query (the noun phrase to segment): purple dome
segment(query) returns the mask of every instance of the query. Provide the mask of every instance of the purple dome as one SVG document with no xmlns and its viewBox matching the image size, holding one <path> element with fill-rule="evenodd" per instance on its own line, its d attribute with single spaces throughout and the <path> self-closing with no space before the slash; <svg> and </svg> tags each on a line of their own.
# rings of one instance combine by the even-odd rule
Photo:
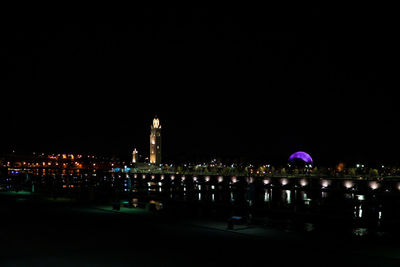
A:
<svg viewBox="0 0 400 267">
<path fill-rule="evenodd" d="M 299 159 L 303 161 L 308 164 L 312 164 L 313 162 L 312 158 L 311 157 L 308 153 L 300 151 L 293 153 L 289 158 L 289 162 L 295 160 L 295 159 Z"/>
</svg>

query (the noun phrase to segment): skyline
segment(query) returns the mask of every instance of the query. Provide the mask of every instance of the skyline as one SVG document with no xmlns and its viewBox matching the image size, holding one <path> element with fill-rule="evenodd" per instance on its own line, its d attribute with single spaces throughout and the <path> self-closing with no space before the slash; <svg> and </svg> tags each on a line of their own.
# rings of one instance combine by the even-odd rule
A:
<svg viewBox="0 0 400 267">
<path fill-rule="evenodd" d="M 231 154 L 227 156 L 215 155 L 207 154 L 209 155 L 197 155 L 189 158 L 179 155 L 175 158 L 167 157 L 168 161 L 163 163 L 179 162 L 183 164 L 191 161 L 198 162 L 206 162 L 210 160 L 214 161 L 214 158 L 224 161 L 242 163 L 249 163 L 264 164 L 265 162 L 280 165 L 284 165 L 289 164 L 293 157 L 299 157 L 304 161 L 312 164 L 313 160 L 307 152 L 301 151 L 292 151 L 290 155 L 286 155 L 286 157 L 264 158 L 247 157 L 243 155 L 237 155 Z M 43 154 L 43 152 L 47 154 L 63 154 L 67 153 L 94 154 L 101 156 L 115 157 L 119 158 L 123 161 L 130 161 L 129 158 L 133 158 L 131 154 L 125 154 L 98 152 L 78 150 L 73 151 L 69 150 L 63 151 L 48 151 L 40 150 L 36 151 L 20 150 L 18 151 L 13 150 L 9 151 L 3 151 L 3 153 L 8 153 L 17 155 L 22 153 L 26 155 L 33 152 L 33 154 Z M 161 143 L 157 143 L 152 139 L 155 134 L 153 130 L 155 126 L 161 130 L 161 123 L 157 115 L 152 120 L 150 130 L 150 151 L 143 150 L 138 152 L 136 147 L 131 150 L 136 153 L 137 162 L 148 162 L 150 157 L 150 152 L 155 150 L 157 144 L 157 150 L 161 148 Z M 316 165 L 328 165 L 335 166 L 338 164 L 352 164 L 355 166 L 360 164 L 360 162 L 370 164 L 370 166 L 380 167 L 387 163 L 396 167 L 397 162 L 393 161 L 370 161 L 363 159 L 358 159 L 354 158 L 349 160 L 334 159 L 329 161 L 320 158 Z M 143 144 L 139 147 L 144 147 Z M 159 157 L 161 157 L 160 153 Z"/>
<path fill-rule="evenodd" d="M 146 151 L 149 122 L 156 114 L 163 123 L 163 144 L 166 160 L 182 157 L 243 157 L 251 159 L 275 160 L 284 158 L 296 151 L 307 151 L 316 162 L 348 160 L 383 161 L 400 161 L 397 151 L 400 147 L 394 128 L 399 114 L 392 90 L 395 76 L 392 61 L 391 25 L 380 12 L 369 9 L 355 13 L 344 11 L 338 13 L 321 8 L 303 9 L 293 12 L 266 12 L 264 16 L 243 11 L 216 11 L 208 9 L 197 9 L 185 12 L 173 10 L 139 12 L 131 24 L 96 25 L 82 24 L 69 25 L 13 25 L 8 28 L 1 56 L 4 60 L 1 66 L 6 70 L 5 89 L 0 107 L 3 118 L 0 151 L 55 151 L 88 152 L 129 155 L 135 146 L 140 151 Z M 367 23 L 368 14 L 376 14 L 376 21 Z M 284 21 L 286 29 L 275 24 Z"/>
</svg>

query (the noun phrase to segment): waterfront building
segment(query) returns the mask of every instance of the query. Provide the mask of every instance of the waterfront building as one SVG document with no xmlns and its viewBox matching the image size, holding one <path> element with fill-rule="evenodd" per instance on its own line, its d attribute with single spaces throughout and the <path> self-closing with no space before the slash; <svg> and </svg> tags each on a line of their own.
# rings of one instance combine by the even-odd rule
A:
<svg viewBox="0 0 400 267">
<path fill-rule="evenodd" d="M 134 164 L 138 163 L 138 159 L 139 161 L 138 157 L 139 156 L 138 154 L 138 150 L 137 152 L 136 147 L 132 153 L 132 163 Z"/>
<path fill-rule="evenodd" d="M 157 115 L 153 120 L 153 122 L 151 126 L 150 139 L 150 163 L 158 165 L 161 164 L 161 127 L 159 119 L 158 120 Z"/>
</svg>

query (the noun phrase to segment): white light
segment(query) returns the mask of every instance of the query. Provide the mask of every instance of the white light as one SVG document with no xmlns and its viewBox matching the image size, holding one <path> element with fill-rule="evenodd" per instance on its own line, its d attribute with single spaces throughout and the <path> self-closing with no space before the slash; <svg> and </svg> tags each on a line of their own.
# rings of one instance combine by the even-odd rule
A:
<svg viewBox="0 0 400 267">
<path fill-rule="evenodd" d="M 288 184 L 288 179 L 284 178 L 282 179 L 281 180 L 281 184 L 284 186 Z"/>
<path fill-rule="evenodd" d="M 378 187 L 379 189 L 379 183 L 375 181 L 373 181 L 369 183 L 370 188 L 373 190 L 377 189 Z"/>
<path fill-rule="evenodd" d="M 237 182 L 237 177 L 233 176 L 231 179 L 232 182 L 235 183 Z"/>
<path fill-rule="evenodd" d="M 264 179 L 263 181 L 264 185 L 268 185 L 270 182 L 270 180 L 268 179 Z"/>
<path fill-rule="evenodd" d="M 206 182 L 209 182 L 210 180 L 210 176 L 206 176 L 205 179 Z"/>
<path fill-rule="evenodd" d="M 330 181 L 328 180 L 322 180 L 321 183 L 322 187 L 325 188 L 329 186 L 330 185 Z"/>
<path fill-rule="evenodd" d="M 353 186 L 353 182 L 351 181 L 345 181 L 344 184 L 344 186 L 348 189 L 352 188 Z"/>
<path fill-rule="evenodd" d="M 270 200 L 270 195 L 267 191 L 266 189 L 264 196 L 264 200 L 265 202 L 269 202 Z"/>
<path fill-rule="evenodd" d="M 304 185 L 305 187 L 308 183 L 306 179 L 301 179 L 300 181 L 300 185 L 304 187 Z"/>
<path fill-rule="evenodd" d="M 291 204 L 291 191 L 289 190 L 285 190 L 285 192 L 287 204 Z"/>
<path fill-rule="evenodd" d="M 218 177 L 218 181 L 219 183 L 223 182 L 223 177 L 221 176 Z"/>
</svg>

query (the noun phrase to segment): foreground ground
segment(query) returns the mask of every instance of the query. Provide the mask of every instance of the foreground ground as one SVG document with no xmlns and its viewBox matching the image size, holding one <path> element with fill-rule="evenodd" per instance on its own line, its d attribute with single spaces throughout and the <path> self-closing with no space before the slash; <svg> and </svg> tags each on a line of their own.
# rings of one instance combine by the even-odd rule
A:
<svg viewBox="0 0 400 267">
<path fill-rule="evenodd" d="M 82 205 L 61 199 L 56 201 L 36 198 L 29 194 L 0 193 L 0 211 L 1 217 L 0 240 L 0 266 L 7 266 L 298 266 L 302 265 L 309 266 L 400 266 L 400 246 L 396 242 L 357 240 L 328 233 L 318 234 L 287 232 L 273 228 L 247 227 L 238 227 L 233 231 L 228 231 L 224 223 L 201 219 L 180 218 L 176 216 L 158 215 L 139 209 L 130 209 L 124 208 L 119 212 L 112 211 L 110 206 Z"/>
</svg>

